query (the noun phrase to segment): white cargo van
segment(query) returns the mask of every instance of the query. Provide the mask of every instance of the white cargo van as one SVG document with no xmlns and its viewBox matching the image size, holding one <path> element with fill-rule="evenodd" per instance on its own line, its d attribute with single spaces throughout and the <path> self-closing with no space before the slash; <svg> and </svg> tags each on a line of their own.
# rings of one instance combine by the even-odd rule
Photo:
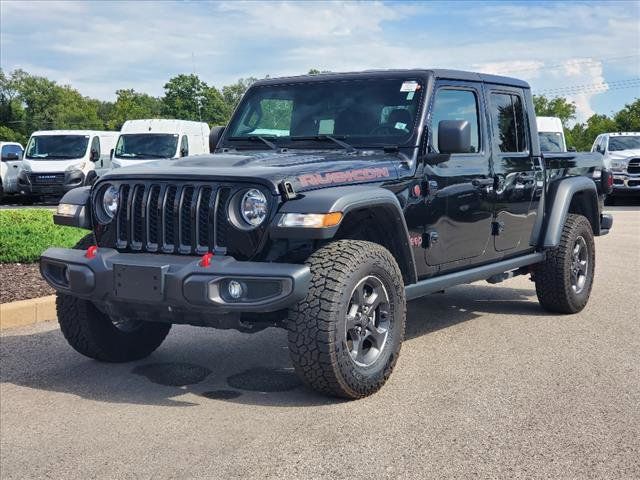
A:
<svg viewBox="0 0 640 480">
<path fill-rule="evenodd" d="M 20 143 L 12 142 L 0 142 L 0 201 L 7 194 L 17 193 L 17 178 L 24 149 Z"/>
<path fill-rule="evenodd" d="M 18 179 L 18 191 L 24 195 L 31 196 L 39 196 L 50 195 L 60 196 L 67 191 L 80 186 L 90 185 L 96 180 L 96 169 L 109 168 L 110 164 L 110 152 L 114 147 L 117 140 L 118 132 L 83 130 L 51 130 L 49 131 L 37 131 L 32 134 L 25 150 Z"/>
<path fill-rule="evenodd" d="M 112 167 L 115 168 L 141 164 L 141 162 L 163 159 L 178 158 L 190 155 L 209 154 L 209 127 L 207 123 L 181 120 L 165 119 L 141 119 L 127 121 L 123 124 L 114 153 L 112 160 Z"/>
<path fill-rule="evenodd" d="M 559 117 L 536 117 L 541 152 L 567 152 L 567 148 L 562 123 Z"/>
</svg>

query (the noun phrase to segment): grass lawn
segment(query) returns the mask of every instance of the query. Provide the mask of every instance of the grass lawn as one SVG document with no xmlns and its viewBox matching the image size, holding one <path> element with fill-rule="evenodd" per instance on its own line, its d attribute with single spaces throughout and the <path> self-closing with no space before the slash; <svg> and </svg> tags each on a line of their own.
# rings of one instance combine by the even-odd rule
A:
<svg viewBox="0 0 640 480">
<path fill-rule="evenodd" d="M 52 246 L 63 247 L 73 247 L 81 238 L 89 233 L 87 230 L 53 225 L 53 210 L 41 209 L 21 209 L 19 210 L 0 210 L 0 263 L 28 263 L 37 261 L 41 253 L 47 248 Z"/>
</svg>

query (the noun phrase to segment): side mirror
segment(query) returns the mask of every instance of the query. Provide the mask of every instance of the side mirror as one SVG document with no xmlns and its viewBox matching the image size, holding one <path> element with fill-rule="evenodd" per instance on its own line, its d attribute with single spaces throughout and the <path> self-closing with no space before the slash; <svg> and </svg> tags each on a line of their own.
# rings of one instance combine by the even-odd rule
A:
<svg viewBox="0 0 640 480">
<path fill-rule="evenodd" d="M 470 153 L 471 149 L 471 129 L 468 120 L 441 120 L 438 125 L 438 149 L 441 154 Z"/>
<path fill-rule="evenodd" d="M 14 152 L 9 152 L 4 156 L 2 157 L 2 161 L 13 161 L 20 160 L 20 155 Z"/>
<path fill-rule="evenodd" d="M 91 150 L 90 153 L 90 161 L 95 163 L 96 162 L 99 160 L 100 156 L 98 151 L 96 150 Z"/>
<path fill-rule="evenodd" d="M 210 153 L 213 153 L 217 147 L 217 145 L 225 130 L 227 126 L 216 126 L 211 129 L 209 137 L 209 145 Z"/>
<path fill-rule="evenodd" d="M 570 152 L 577 152 L 577 149 L 574 147 L 568 147 L 567 151 Z"/>
<path fill-rule="evenodd" d="M 110 152 L 110 160 L 112 160 L 114 156 L 114 149 L 111 149 Z"/>
<path fill-rule="evenodd" d="M 180 151 L 180 157 L 183 157 L 188 156 L 188 151 L 184 149 Z"/>
</svg>

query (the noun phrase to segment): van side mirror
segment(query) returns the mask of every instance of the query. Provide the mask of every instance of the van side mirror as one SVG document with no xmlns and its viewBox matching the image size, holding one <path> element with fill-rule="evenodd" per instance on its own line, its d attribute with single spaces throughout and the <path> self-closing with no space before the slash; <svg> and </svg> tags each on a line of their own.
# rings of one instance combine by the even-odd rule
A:
<svg viewBox="0 0 640 480">
<path fill-rule="evenodd" d="M 114 156 L 114 149 L 111 149 L 110 152 L 110 160 L 112 160 Z"/>
<path fill-rule="evenodd" d="M 471 147 L 471 129 L 468 120 L 441 120 L 438 125 L 438 149 L 441 154 L 470 153 Z"/>
<path fill-rule="evenodd" d="M 96 150 L 91 150 L 90 153 L 90 161 L 95 163 L 96 162 L 99 160 L 100 156 L 98 151 Z"/>
<path fill-rule="evenodd" d="M 209 137 L 209 145 L 210 153 L 213 153 L 217 147 L 217 145 L 225 130 L 227 126 L 216 126 L 211 129 Z"/>
</svg>

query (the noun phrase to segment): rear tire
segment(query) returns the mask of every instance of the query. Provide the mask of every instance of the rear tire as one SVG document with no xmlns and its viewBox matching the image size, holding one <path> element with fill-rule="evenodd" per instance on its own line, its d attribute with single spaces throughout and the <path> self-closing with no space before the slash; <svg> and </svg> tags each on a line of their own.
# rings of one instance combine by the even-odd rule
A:
<svg viewBox="0 0 640 480">
<path fill-rule="evenodd" d="M 546 260 L 535 267 L 534 272 L 534 278 L 537 296 L 542 307 L 547 310 L 556 313 L 572 314 L 581 311 L 588 302 L 593 284 L 595 264 L 595 246 L 591 224 L 584 216 L 569 213 L 563 229 L 560 244 L 547 252 Z"/>
<path fill-rule="evenodd" d="M 289 311 L 288 322 L 288 341 L 291 358 L 296 371 L 306 384 L 315 390 L 324 394 L 351 399 L 365 397 L 379 390 L 390 376 L 398 358 L 405 330 L 406 302 L 402 275 L 394 258 L 388 250 L 378 244 L 362 241 L 341 240 L 331 243 L 312 254 L 306 262 L 311 270 L 312 278 L 307 297 Z"/>
<path fill-rule="evenodd" d="M 106 362 L 125 362 L 142 359 L 148 356 L 160 346 L 171 329 L 171 324 L 140 321 L 134 319 L 113 321 L 109 316 L 102 312 L 90 301 L 67 295 L 58 293 L 56 303 L 58 319 L 62 333 L 70 345 L 78 352 L 90 358 Z M 80 240 L 74 248 L 79 249 L 85 249 L 95 243 L 93 233 Z"/>
</svg>

